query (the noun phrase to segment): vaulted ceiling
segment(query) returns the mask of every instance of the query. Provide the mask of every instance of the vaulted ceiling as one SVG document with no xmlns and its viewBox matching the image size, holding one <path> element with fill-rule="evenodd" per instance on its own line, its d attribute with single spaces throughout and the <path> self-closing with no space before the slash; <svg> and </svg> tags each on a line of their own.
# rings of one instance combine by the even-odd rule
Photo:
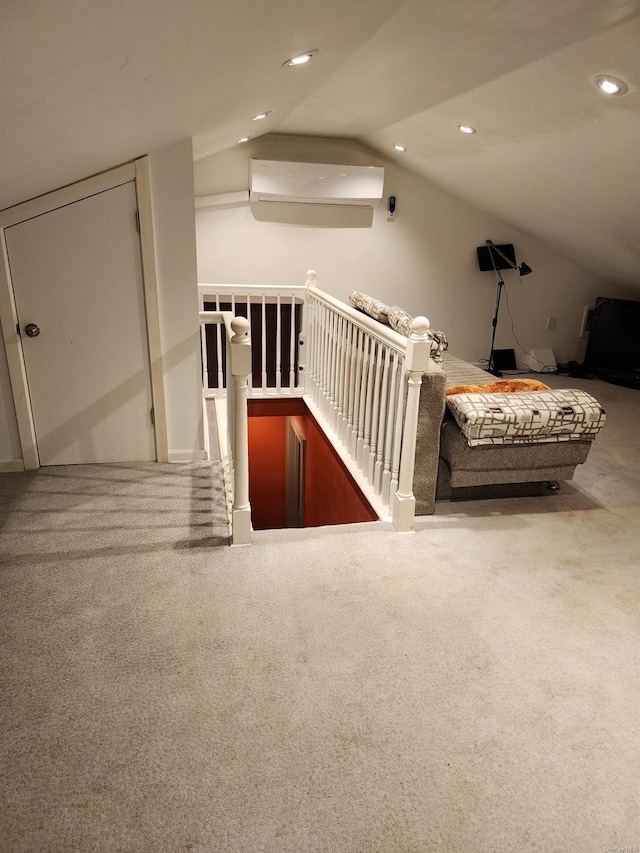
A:
<svg viewBox="0 0 640 853">
<path fill-rule="evenodd" d="M 196 159 L 228 149 L 242 136 L 274 132 L 355 139 L 488 211 L 606 279 L 640 287 L 640 0 L 299 0 L 5 0 L 0 6 L 0 113 L 0 209 L 92 174 L 191 135 Z M 595 76 L 607 73 L 622 79 L 629 86 L 626 95 L 606 96 L 595 87 Z M 307 66 L 283 67 L 285 59 L 307 50 L 318 50 Z M 457 131 L 456 121 L 469 122 L 478 132 L 468 136 Z M 264 110 L 270 113 L 261 123 L 250 119 Z M 396 142 L 408 148 L 402 155 L 392 148 Z"/>
</svg>

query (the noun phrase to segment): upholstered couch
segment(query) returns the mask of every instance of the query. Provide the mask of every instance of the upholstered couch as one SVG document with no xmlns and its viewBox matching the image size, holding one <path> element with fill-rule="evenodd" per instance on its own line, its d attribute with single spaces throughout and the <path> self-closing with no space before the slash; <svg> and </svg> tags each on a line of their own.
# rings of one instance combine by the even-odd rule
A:
<svg viewBox="0 0 640 853">
<path fill-rule="evenodd" d="M 446 339 L 442 332 L 433 332 L 432 357 L 421 384 L 414 482 L 417 515 L 433 514 L 436 500 L 468 496 L 471 488 L 512 484 L 554 484 L 573 478 L 576 466 L 586 461 L 592 442 L 606 419 L 599 402 L 586 393 L 570 389 L 545 392 L 530 391 L 505 395 L 473 394 L 447 397 L 447 387 L 465 385 L 486 385 L 496 380 L 491 374 L 448 353 Z M 350 303 L 403 334 L 407 334 L 412 317 L 396 306 L 389 307 L 365 294 L 353 292 Z"/>
<path fill-rule="evenodd" d="M 414 487 L 417 514 L 433 514 L 436 500 L 468 496 L 473 487 L 519 484 L 555 483 L 572 479 L 576 466 L 586 460 L 594 438 L 604 421 L 604 412 L 594 399 L 570 389 L 546 395 L 542 392 L 525 392 L 509 396 L 514 403 L 524 401 L 529 405 L 536 405 L 538 400 L 549 396 L 563 408 L 578 409 L 585 399 L 593 410 L 592 424 L 585 432 L 562 436 L 563 440 L 524 438 L 519 441 L 470 445 L 469 441 L 450 409 L 453 398 L 446 396 L 446 389 L 453 385 L 485 385 L 494 381 L 494 376 L 444 351 L 440 366 L 432 362 L 424 375 L 421 390 Z M 577 420 L 567 415 L 566 423 Z"/>
</svg>

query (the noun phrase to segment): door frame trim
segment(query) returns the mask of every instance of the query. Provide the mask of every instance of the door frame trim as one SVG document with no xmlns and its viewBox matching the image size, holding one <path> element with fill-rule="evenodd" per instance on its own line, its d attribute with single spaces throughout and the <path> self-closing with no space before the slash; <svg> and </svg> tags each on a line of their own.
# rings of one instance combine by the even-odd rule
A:
<svg viewBox="0 0 640 853">
<path fill-rule="evenodd" d="M 150 380 L 155 419 L 154 426 L 157 462 L 168 462 L 168 442 L 158 303 L 158 293 L 155 263 L 155 247 L 148 156 L 27 201 L 0 212 L 0 325 L 5 348 L 23 462 L 25 470 L 38 469 L 40 463 L 21 338 L 17 331 L 18 320 L 5 234 L 5 230 L 11 226 L 129 182 L 135 181 L 140 223 L 141 260 L 150 366 Z"/>
</svg>

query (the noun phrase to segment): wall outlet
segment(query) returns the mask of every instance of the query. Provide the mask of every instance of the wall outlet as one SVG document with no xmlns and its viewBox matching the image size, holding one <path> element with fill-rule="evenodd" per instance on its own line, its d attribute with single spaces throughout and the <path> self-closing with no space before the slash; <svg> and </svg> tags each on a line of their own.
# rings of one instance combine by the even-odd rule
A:
<svg viewBox="0 0 640 853">
<path fill-rule="evenodd" d="M 550 315 L 547 319 L 546 326 L 546 330 L 556 330 L 557 318 Z"/>
<path fill-rule="evenodd" d="M 595 306 L 585 306 L 584 308 L 582 320 L 580 328 L 580 338 L 589 338 L 589 331 L 591 322 L 595 308 Z"/>
</svg>

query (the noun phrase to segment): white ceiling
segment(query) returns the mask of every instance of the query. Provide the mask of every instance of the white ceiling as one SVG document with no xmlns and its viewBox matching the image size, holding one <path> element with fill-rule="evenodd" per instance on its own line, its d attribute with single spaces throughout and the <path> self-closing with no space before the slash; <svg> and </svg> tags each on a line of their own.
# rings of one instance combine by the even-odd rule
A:
<svg viewBox="0 0 640 853">
<path fill-rule="evenodd" d="M 0 5 L 0 116 L 0 209 L 193 135 L 196 159 L 228 149 L 244 134 L 280 133 L 354 138 L 485 209 L 603 277 L 640 288 L 640 0 L 149 0 L 4 0 Z M 595 88 L 593 78 L 600 73 L 611 73 L 625 80 L 630 90 L 622 97 L 606 97 Z M 289 57 L 310 48 L 320 51 L 306 67 L 286 68 L 281 64 Z M 479 132 L 467 137 L 455 128 L 459 119 L 473 124 Z M 268 119 L 255 124 L 250 117 L 270 109 Z M 409 150 L 397 155 L 390 146 L 399 141 Z"/>
</svg>

